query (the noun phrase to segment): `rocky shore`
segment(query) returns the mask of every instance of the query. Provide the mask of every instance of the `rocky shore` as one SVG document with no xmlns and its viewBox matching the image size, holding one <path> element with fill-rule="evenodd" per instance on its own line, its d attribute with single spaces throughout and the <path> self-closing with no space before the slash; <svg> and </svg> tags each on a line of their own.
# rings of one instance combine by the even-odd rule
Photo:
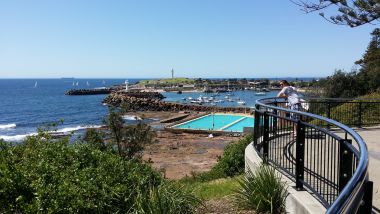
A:
<svg viewBox="0 0 380 214">
<path fill-rule="evenodd" d="M 163 97 L 161 94 L 152 92 L 149 93 L 145 92 L 134 93 L 118 92 L 113 92 L 105 98 L 103 102 L 109 105 L 116 106 L 121 106 L 125 107 L 127 111 L 198 111 L 209 112 L 213 111 L 218 112 L 226 112 L 243 113 L 249 110 L 249 108 L 239 107 L 218 107 L 212 106 L 190 105 L 186 105 L 177 103 L 169 102 L 165 102 L 161 100 Z"/>
</svg>

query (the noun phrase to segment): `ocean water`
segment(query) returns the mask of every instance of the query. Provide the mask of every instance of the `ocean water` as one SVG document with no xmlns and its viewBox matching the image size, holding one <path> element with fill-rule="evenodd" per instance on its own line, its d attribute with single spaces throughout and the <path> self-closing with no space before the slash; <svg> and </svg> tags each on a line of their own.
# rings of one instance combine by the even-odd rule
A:
<svg viewBox="0 0 380 214">
<path fill-rule="evenodd" d="M 67 133 L 67 132 L 81 130 L 90 127 L 97 127 L 101 125 L 104 118 L 108 112 L 108 108 L 101 103 L 106 95 L 78 96 L 67 96 L 63 94 L 70 89 L 105 87 L 117 84 L 123 83 L 125 79 L 93 79 L 76 79 L 72 80 L 68 79 L 0 79 L 0 138 L 9 141 L 17 141 L 22 140 L 25 136 L 34 134 L 38 128 L 57 121 L 64 120 L 63 124 L 57 127 L 57 131 Z M 133 83 L 139 80 L 130 79 L 129 82 Z M 78 86 L 75 85 L 78 81 Z"/>
<path fill-rule="evenodd" d="M 102 125 L 102 122 L 108 111 L 107 106 L 102 105 L 102 100 L 108 95 L 74 96 L 67 96 L 63 94 L 68 90 L 73 89 L 81 89 L 112 86 L 112 85 L 124 83 L 125 79 L 76 79 L 72 80 L 68 79 L 0 79 L 0 138 L 9 141 L 19 141 L 29 135 L 35 134 L 38 127 L 42 127 L 48 124 L 64 120 L 63 124 L 57 126 L 57 131 L 67 133 L 73 131 L 83 130 L 90 127 L 98 127 Z M 218 106 L 240 106 L 237 103 L 238 99 L 246 101 L 246 106 L 250 107 L 254 105 L 256 99 L 271 96 L 275 96 L 276 92 L 269 92 L 264 96 L 256 96 L 254 91 L 235 91 L 231 97 L 234 102 L 229 102 L 217 103 Z M 198 93 L 185 93 L 181 94 L 173 93 L 163 93 L 166 101 L 188 103 L 190 103 L 182 98 L 205 96 L 209 97 L 212 94 Z M 227 93 L 221 93 L 214 99 L 224 99 Z M 138 79 L 129 79 L 130 85 L 140 80 Z"/>
</svg>

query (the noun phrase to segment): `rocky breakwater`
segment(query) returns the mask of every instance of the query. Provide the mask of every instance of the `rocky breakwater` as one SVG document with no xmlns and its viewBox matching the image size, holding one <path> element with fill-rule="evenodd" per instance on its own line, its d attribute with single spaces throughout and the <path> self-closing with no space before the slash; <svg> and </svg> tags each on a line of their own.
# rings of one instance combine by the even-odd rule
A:
<svg viewBox="0 0 380 214">
<path fill-rule="evenodd" d="M 248 111 L 248 108 L 238 107 L 220 107 L 210 106 L 190 105 L 186 105 L 178 103 L 170 102 L 165 102 L 161 100 L 164 97 L 160 94 L 162 97 L 161 99 L 160 96 L 149 93 L 145 94 L 147 92 L 141 92 L 135 95 L 139 96 L 131 96 L 134 94 L 123 93 L 117 92 L 113 92 L 105 98 L 103 102 L 109 105 L 116 106 L 123 106 L 128 111 L 190 111 L 207 112 L 211 111 L 220 112 L 229 112 L 242 113 Z"/>
<path fill-rule="evenodd" d="M 100 89 L 73 89 L 66 92 L 65 95 L 94 95 L 105 94 L 109 94 L 114 90 L 110 88 L 102 88 Z"/>
</svg>

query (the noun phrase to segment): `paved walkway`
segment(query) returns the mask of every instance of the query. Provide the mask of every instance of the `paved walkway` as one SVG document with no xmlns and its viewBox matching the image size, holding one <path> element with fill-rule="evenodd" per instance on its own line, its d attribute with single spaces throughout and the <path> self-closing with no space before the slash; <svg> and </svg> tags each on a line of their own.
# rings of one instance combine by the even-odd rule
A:
<svg viewBox="0 0 380 214">
<path fill-rule="evenodd" d="M 366 142 L 369 153 L 369 172 L 370 180 L 374 181 L 373 198 L 373 205 L 378 208 L 380 208 L 380 126 L 376 127 L 364 128 L 356 128 L 355 131 L 360 134 L 360 135 L 364 140 Z"/>
</svg>

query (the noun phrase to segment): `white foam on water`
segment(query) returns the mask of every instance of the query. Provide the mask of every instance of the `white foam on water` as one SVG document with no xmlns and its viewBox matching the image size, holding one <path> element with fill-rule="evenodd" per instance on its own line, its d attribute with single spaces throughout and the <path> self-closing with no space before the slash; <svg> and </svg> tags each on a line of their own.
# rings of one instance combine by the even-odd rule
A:
<svg viewBox="0 0 380 214">
<path fill-rule="evenodd" d="M 98 125 L 85 125 L 87 126 L 82 126 L 68 127 L 56 130 L 57 131 L 52 131 L 48 132 L 53 134 L 56 133 L 63 133 L 67 134 L 74 131 L 91 128 L 99 128 L 102 126 Z M 2 139 L 5 141 L 10 141 L 19 142 L 23 140 L 27 137 L 30 136 L 34 136 L 38 134 L 36 133 L 27 133 L 29 134 L 18 135 L 14 135 L 10 136 L 6 135 L 0 135 L 0 139 Z"/>
<path fill-rule="evenodd" d="M 137 116 L 131 115 L 125 115 L 124 114 L 123 119 L 128 120 L 141 120 L 141 118 Z"/>
<path fill-rule="evenodd" d="M 19 142 L 25 139 L 26 137 L 36 135 L 36 133 L 29 133 L 31 134 L 17 135 L 10 136 L 4 135 L 0 135 L 0 139 L 4 139 L 2 140 L 6 141 Z"/>
<path fill-rule="evenodd" d="M 50 133 L 68 133 L 74 131 L 85 129 L 92 128 L 99 128 L 102 126 L 98 125 L 86 125 L 88 126 L 84 126 L 68 127 L 64 128 L 56 130 L 57 131 L 53 131 Z"/>
<path fill-rule="evenodd" d="M 16 124 L 14 123 L 10 124 L 8 124 L 2 125 L 0 123 L 0 129 L 7 129 L 16 128 Z"/>
</svg>

